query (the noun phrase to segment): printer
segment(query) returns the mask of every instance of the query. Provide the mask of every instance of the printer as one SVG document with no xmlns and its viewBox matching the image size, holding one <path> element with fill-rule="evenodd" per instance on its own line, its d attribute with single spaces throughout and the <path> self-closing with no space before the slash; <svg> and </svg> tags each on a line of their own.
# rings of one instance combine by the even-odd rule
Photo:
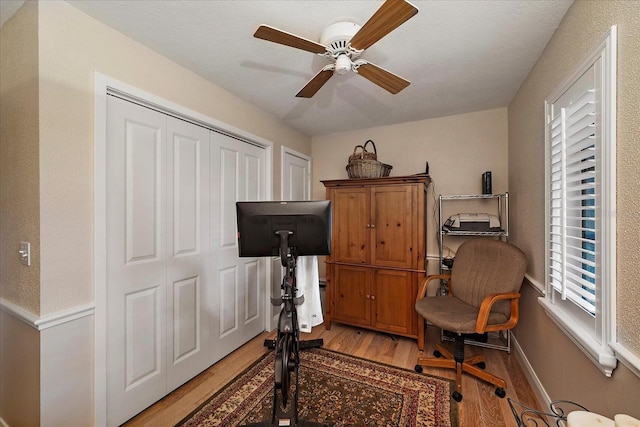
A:
<svg viewBox="0 0 640 427">
<path fill-rule="evenodd" d="M 484 213 L 459 213 L 449 217 L 443 225 L 443 231 L 459 231 L 482 232 L 502 232 L 499 218 L 495 215 Z"/>
</svg>

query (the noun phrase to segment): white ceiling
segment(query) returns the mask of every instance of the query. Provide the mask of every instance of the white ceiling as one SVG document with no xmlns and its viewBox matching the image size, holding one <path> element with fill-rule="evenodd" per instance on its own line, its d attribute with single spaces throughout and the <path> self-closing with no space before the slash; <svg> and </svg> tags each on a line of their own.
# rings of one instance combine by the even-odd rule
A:
<svg viewBox="0 0 640 427">
<path fill-rule="evenodd" d="M 124 0 L 67 0 L 73 6 L 193 71 L 310 136 L 444 116 L 507 106 L 542 52 L 573 0 L 412 0 L 419 13 L 368 49 L 361 57 L 411 81 L 411 85 L 397 95 L 392 95 L 356 74 L 336 75 L 311 99 L 295 98 L 296 94 L 329 60 L 308 52 L 254 38 L 253 33 L 261 23 L 316 41 L 326 26 L 339 21 L 351 21 L 362 25 L 383 3 L 378 0 L 357 1 L 301 0 L 207 0 Z M 15 9 L 16 1 L 1 0 L 0 5 Z M 7 12 L 2 10 L 2 21 L 7 19 Z"/>
</svg>

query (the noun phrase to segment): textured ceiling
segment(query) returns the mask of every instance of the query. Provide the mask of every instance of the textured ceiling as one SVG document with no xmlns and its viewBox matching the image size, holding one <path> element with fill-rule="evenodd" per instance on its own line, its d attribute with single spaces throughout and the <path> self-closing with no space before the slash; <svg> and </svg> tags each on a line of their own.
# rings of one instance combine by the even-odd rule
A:
<svg viewBox="0 0 640 427">
<path fill-rule="evenodd" d="M 383 1 L 273 0 L 148 1 L 136 0 L 119 1 L 67 0 L 70 4 L 242 98 L 310 136 L 437 117 L 500 107 L 506 107 L 533 66 L 573 0 L 468 0 L 413 0 L 420 12 L 364 52 L 363 58 L 411 81 L 411 85 L 397 95 L 392 95 L 356 74 L 336 75 L 311 99 L 296 98 L 295 94 L 329 61 L 314 54 L 252 37 L 257 27 L 263 23 L 317 42 L 324 27 L 339 21 L 350 21 L 363 25 Z"/>
</svg>

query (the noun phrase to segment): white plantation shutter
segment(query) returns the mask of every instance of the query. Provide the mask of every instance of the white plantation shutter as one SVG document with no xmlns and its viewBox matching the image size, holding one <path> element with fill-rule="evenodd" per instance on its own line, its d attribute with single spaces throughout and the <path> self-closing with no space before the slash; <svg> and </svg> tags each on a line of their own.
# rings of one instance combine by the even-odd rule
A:
<svg viewBox="0 0 640 427">
<path fill-rule="evenodd" d="M 611 31 L 582 64 L 555 89 L 545 102 L 545 166 L 546 170 L 545 271 L 546 295 L 538 300 L 550 317 L 606 375 L 610 376 L 617 363 L 616 355 L 609 343 L 617 344 L 615 309 L 616 286 L 615 159 L 615 96 L 616 92 L 615 45 L 616 30 L 613 26 Z"/>
<path fill-rule="evenodd" d="M 562 299 L 568 298 L 590 314 L 595 315 L 596 273 L 599 269 L 596 263 L 596 238 L 600 234 L 597 228 L 595 211 L 598 207 L 596 201 L 597 192 L 596 167 L 596 133 L 595 89 L 591 88 L 577 95 L 575 102 L 559 112 L 550 124 L 550 201 L 551 207 L 549 215 L 549 284 L 561 294 Z"/>
</svg>

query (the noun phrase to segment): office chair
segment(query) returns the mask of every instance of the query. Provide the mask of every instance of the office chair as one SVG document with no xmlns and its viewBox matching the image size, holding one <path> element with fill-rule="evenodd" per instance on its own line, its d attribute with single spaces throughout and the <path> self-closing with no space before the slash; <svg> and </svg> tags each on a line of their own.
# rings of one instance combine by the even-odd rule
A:
<svg viewBox="0 0 640 427">
<path fill-rule="evenodd" d="M 520 249 L 506 242 L 485 238 L 475 238 L 462 243 L 456 254 L 451 274 L 434 275 L 425 277 L 420 287 L 415 305 L 416 311 L 420 315 L 418 345 L 420 350 L 424 350 L 425 320 L 444 331 L 449 331 L 455 335 L 453 355 L 440 344 L 436 345 L 435 358 L 419 357 L 415 368 L 416 372 L 422 372 L 423 367 L 449 368 L 457 371 L 456 377 L 457 389 L 451 396 L 459 403 L 462 399 L 461 387 L 462 373 L 464 372 L 496 386 L 495 394 L 504 398 L 506 384 L 504 380 L 485 371 L 485 356 L 480 355 L 465 359 L 464 354 L 465 334 L 482 334 L 495 331 L 508 331 L 517 325 L 519 314 L 519 292 L 527 266 L 527 259 Z M 431 280 L 448 280 L 448 294 L 443 296 L 426 296 L 427 286 Z"/>
</svg>

